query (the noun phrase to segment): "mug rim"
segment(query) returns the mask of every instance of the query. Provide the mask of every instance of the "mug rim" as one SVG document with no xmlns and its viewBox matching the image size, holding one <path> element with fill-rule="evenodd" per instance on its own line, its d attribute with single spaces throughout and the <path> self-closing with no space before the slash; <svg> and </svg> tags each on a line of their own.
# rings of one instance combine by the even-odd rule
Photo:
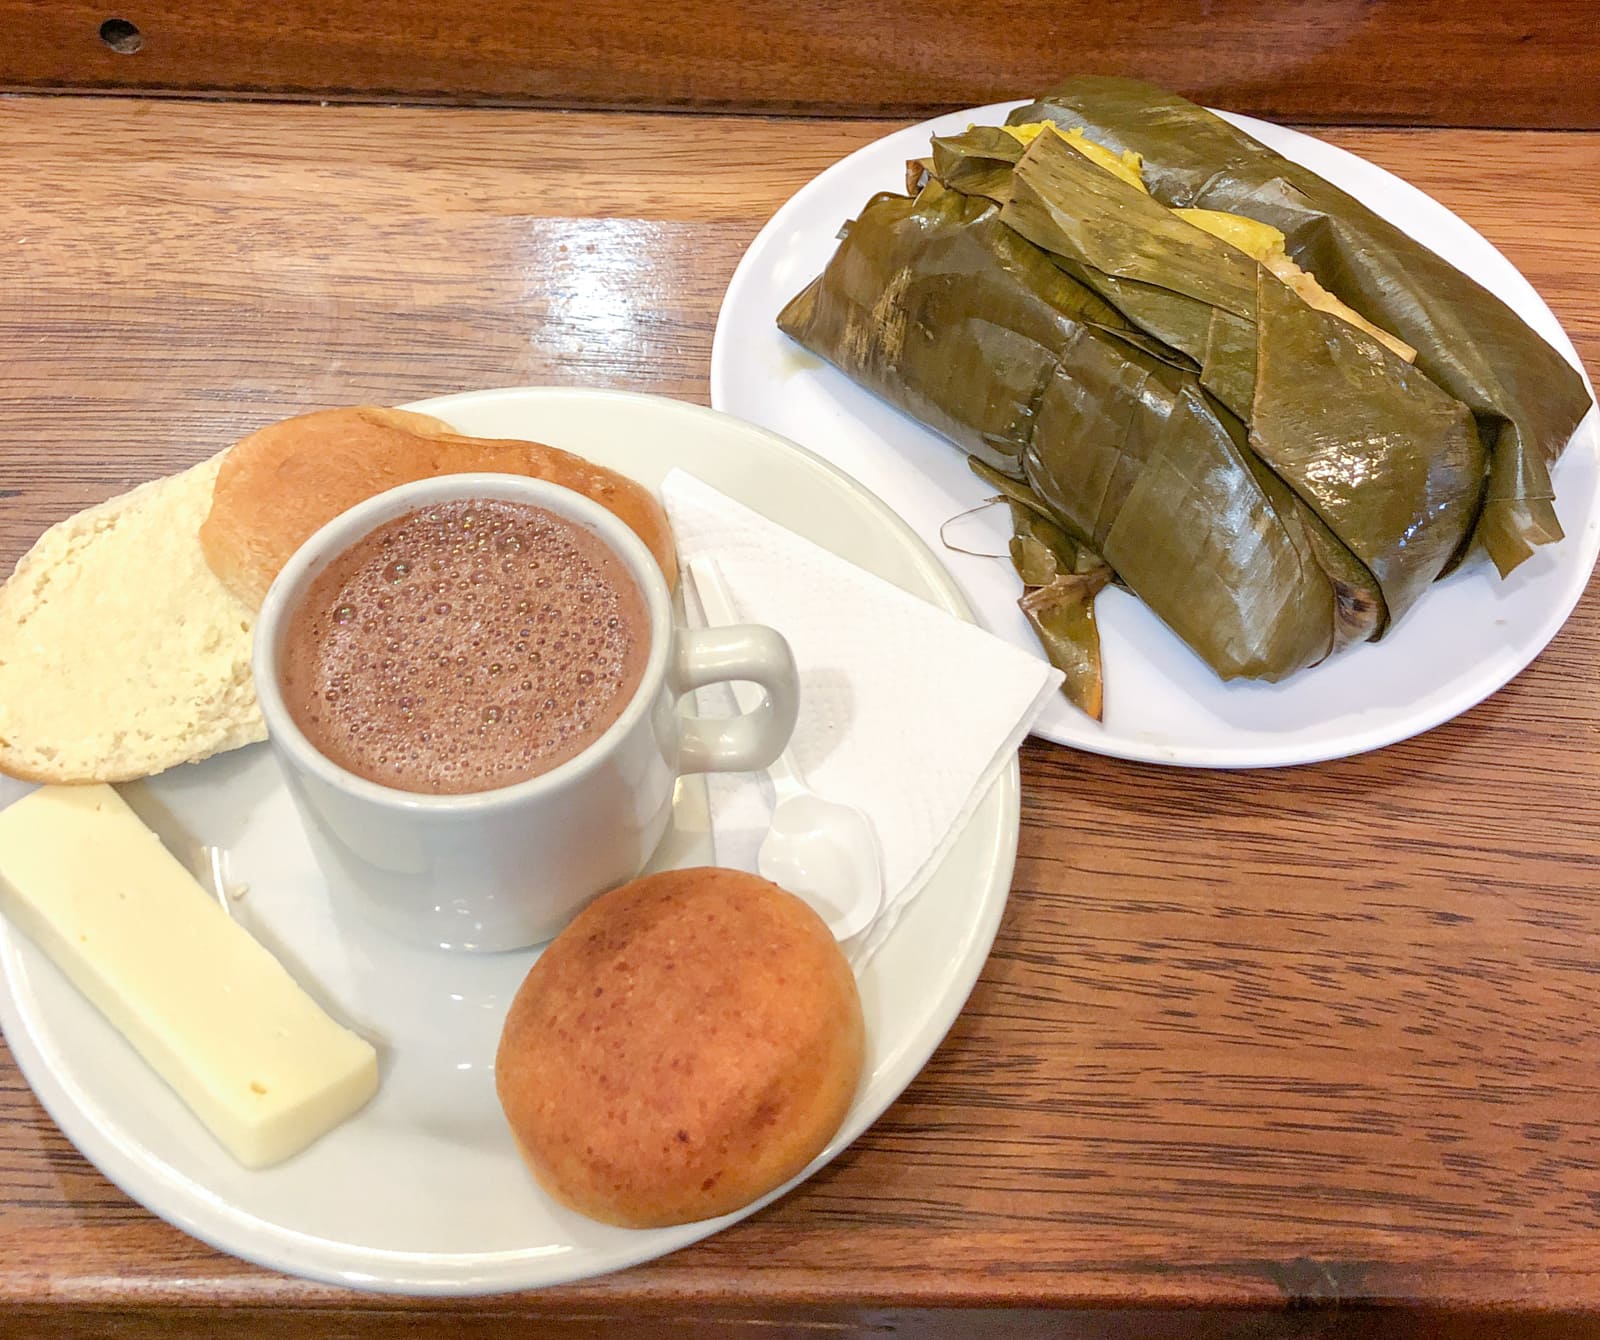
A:
<svg viewBox="0 0 1600 1340">
<path fill-rule="evenodd" d="M 501 472 L 470 472 L 435 476 L 402 484 L 369 497 L 331 518 L 296 549 L 274 578 L 258 612 L 253 637 L 251 665 L 254 686 L 271 742 L 290 756 L 295 764 L 327 785 L 367 801 L 396 809 L 434 813 L 475 812 L 522 804 L 563 788 L 596 766 L 599 759 L 616 748 L 650 710 L 665 679 L 670 648 L 675 633 L 671 595 L 655 557 L 630 526 L 587 495 L 545 479 Z M 543 506 L 592 531 L 625 563 L 649 610 L 651 646 L 637 687 L 617 718 L 579 753 L 543 773 L 498 787 L 459 793 L 415 792 L 373 781 L 334 763 L 311 742 L 290 714 L 278 679 L 279 649 L 293 605 L 333 561 L 380 526 L 430 503 L 475 498 Z"/>
</svg>

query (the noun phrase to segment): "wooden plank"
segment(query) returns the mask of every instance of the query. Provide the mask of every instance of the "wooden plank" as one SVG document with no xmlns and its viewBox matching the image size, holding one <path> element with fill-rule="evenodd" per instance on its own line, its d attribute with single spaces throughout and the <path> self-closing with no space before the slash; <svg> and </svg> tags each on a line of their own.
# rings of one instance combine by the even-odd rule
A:
<svg viewBox="0 0 1600 1340">
<path fill-rule="evenodd" d="M 386 1335 L 418 1331 L 690 1334 L 906 1331 L 950 1335 L 1583 1335 L 1600 1315 L 1600 1014 L 1594 1010 L 1600 852 L 1600 599 L 1591 593 L 1544 656 L 1491 701 L 1428 735 L 1374 754 L 1309 768 L 1248 774 L 1172 772 L 1030 743 L 1023 752 L 1023 833 L 1014 890 L 993 956 L 954 1030 L 910 1089 L 843 1157 L 787 1198 L 709 1241 L 629 1272 L 518 1298 L 458 1301 L 381 1299 L 278 1276 L 213 1252 L 137 1208 L 73 1152 L 0 1048 L 0 1335 Z M 202 456 L 265 420 L 315 406 L 532 382 L 624 387 L 703 401 L 716 310 L 738 257 L 772 210 L 828 163 L 894 127 L 883 122 L 25 98 L 0 101 L 0 229 L 9 263 L 0 312 L 0 572 L 54 518 Z M 1545 294 L 1593 372 L 1600 369 L 1600 135 L 1342 129 L 1327 136 L 1414 181 L 1482 230 Z"/>
<path fill-rule="evenodd" d="M 185 1312 L 95 1308 L 71 1312 L 33 1308 L 0 1316 L 0 1340 L 74 1340 L 85 1335 L 130 1340 L 294 1340 L 312 1336 L 360 1337 L 364 1340 L 409 1340 L 430 1323 L 448 1327 L 452 1340 L 498 1340 L 507 1335 L 535 1334 L 543 1340 L 739 1340 L 826 1336 L 830 1340 L 904 1335 L 923 1340 L 1170 1340 L 1337 1336 L 1339 1340 L 1550 1340 L 1580 1340 L 1600 1334 L 1600 1323 L 1558 1315 L 1526 1318 L 1467 1312 L 1402 1311 L 1355 1306 L 1331 1312 L 1300 1310 L 1199 1309 L 1180 1314 L 1164 1309 L 952 1308 L 831 1310 L 821 1318 L 815 1309 L 756 1314 L 689 1305 L 658 1316 L 632 1309 L 553 1318 L 541 1310 L 453 1311 L 448 1318 L 426 1316 L 411 1306 L 369 1311 L 322 1309 L 289 1312 L 251 1308 L 198 1308 Z"/>
<path fill-rule="evenodd" d="M 101 4 L 78 0 L 0 0 L 0 88 L 126 91 L 257 96 L 907 116 L 1035 94 L 1069 71 L 1134 74 L 1241 112 L 1306 122 L 1600 128 L 1600 41 L 1587 5 L 1516 0 L 1486 7 L 1445 0 L 1216 0 L 1199 6 L 1140 0 L 1092 9 L 930 0 L 844 7 L 831 0 L 657 0 L 647 5 L 634 0 L 448 0 L 409 8 L 363 0 L 215 0 L 203 5 L 164 0 Z"/>
</svg>

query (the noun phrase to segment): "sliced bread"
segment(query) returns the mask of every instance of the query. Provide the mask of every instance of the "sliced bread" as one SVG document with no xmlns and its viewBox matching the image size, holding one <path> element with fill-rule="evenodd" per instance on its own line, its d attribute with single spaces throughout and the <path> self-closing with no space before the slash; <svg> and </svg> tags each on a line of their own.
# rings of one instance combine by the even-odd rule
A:
<svg viewBox="0 0 1600 1340">
<path fill-rule="evenodd" d="M 459 435 L 437 418 L 374 405 L 311 412 L 269 425 L 237 442 L 218 474 L 212 505 L 200 528 L 200 543 L 208 562 L 230 591 L 252 609 L 258 609 L 272 581 L 290 555 L 322 525 L 368 497 L 406 483 L 445 474 L 479 472 L 516 474 L 542 479 L 587 495 L 626 522 L 651 550 L 671 586 L 676 580 L 675 548 L 665 511 L 650 490 L 633 480 L 559 448 L 522 440 L 480 439 Z"/>
<path fill-rule="evenodd" d="M 181 473 L 158 479 L 68 518 L 45 532 L 0 589 L 0 771 L 28 780 L 59 783 L 128 781 L 265 738 L 250 671 L 253 611 L 231 594 L 207 565 L 198 538 L 223 456 L 219 455 Z"/>
</svg>

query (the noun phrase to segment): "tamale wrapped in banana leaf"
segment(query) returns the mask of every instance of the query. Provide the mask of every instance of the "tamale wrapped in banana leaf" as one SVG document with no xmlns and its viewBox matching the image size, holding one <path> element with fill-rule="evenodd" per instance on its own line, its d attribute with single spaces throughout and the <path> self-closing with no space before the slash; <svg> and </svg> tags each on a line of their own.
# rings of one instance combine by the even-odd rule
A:
<svg viewBox="0 0 1600 1340">
<path fill-rule="evenodd" d="M 1001 204 L 1000 222 L 1042 249 L 1057 266 L 1099 293 L 1143 331 L 1190 358 L 1202 386 L 1249 426 L 1249 447 L 1309 506 L 1371 574 L 1382 594 L 1377 632 L 1408 609 L 1462 546 L 1478 514 L 1487 463 L 1471 413 L 1366 331 L 1311 305 L 1241 250 L 1194 225 L 1117 172 L 1107 170 L 1058 133 L 1034 135 L 1008 174 L 985 165 L 983 197 Z M 987 135 L 977 133 L 935 144 L 934 171 L 947 186 L 961 183 L 962 140 L 975 137 L 986 160 L 992 157 Z"/>
<path fill-rule="evenodd" d="M 1283 678 L 1351 642 L 1381 635 L 1462 550 L 1479 513 L 1487 464 L 1473 414 L 1404 360 L 1411 351 L 1310 283 L 1312 291 L 1221 238 L 1256 228 L 1252 221 L 1183 218 L 1146 192 L 1136 167 L 1063 135 L 980 128 L 935 142 L 918 196 L 878 195 L 851 225 L 826 271 L 784 309 L 778 323 L 787 333 L 1013 482 L 1014 559 L 1028 592 L 1023 607 L 1051 659 L 1069 673 L 1069 695 L 1092 712 L 1098 693 L 1097 640 L 1088 608 L 1100 584 L 1081 580 L 1078 548 L 1102 562 L 1223 677 Z"/>
<path fill-rule="evenodd" d="M 862 384 L 936 430 L 1005 477 L 1024 481 L 1057 527 L 1099 558 L 1222 677 L 1282 678 L 1373 632 L 1384 601 L 1373 575 L 1326 522 L 1251 450 L 1243 422 L 1208 393 L 1180 356 L 1157 358 L 1145 333 L 1003 221 L 1001 205 L 947 188 L 934 179 L 914 198 L 881 193 L 851 222 L 829 267 L 780 314 L 780 328 Z M 1302 390 L 1308 402 L 1329 392 L 1323 387 Z"/>
<path fill-rule="evenodd" d="M 1416 348 L 1418 368 L 1475 414 L 1492 459 L 1484 502 L 1473 531 L 1503 575 L 1515 568 L 1538 545 L 1560 539 L 1549 470 L 1589 407 L 1581 376 L 1506 304 L 1357 200 L 1205 109 L 1169 92 L 1133 80 L 1085 76 L 1067 81 L 1008 119 L 1019 125 L 1049 120 L 1117 154 L 1138 154 L 1145 184 L 1163 205 L 1225 211 L 1273 225 L 1285 235 L 1290 256 L 1368 320 Z"/>
</svg>

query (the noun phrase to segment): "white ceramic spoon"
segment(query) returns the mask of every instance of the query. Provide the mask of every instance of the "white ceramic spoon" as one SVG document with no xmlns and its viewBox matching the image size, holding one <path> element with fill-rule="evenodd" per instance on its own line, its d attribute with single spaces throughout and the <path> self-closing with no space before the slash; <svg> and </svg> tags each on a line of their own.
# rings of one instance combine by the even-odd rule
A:
<svg viewBox="0 0 1600 1340">
<path fill-rule="evenodd" d="M 804 783 L 787 748 L 767 770 L 776 796 L 771 826 L 757 854 L 759 874 L 801 897 L 821 915 L 838 941 L 844 941 L 862 931 L 878 913 L 883 899 L 883 883 L 875 836 L 865 815 L 857 807 L 821 798 Z M 714 561 L 704 557 L 691 560 L 687 568 L 709 625 L 720 626 L 737 622 L 728 592 Z M 731 685 L 742 712 L 760 705 L 762 692 L 758 686 L 742 682 Z"/>
</svg>

